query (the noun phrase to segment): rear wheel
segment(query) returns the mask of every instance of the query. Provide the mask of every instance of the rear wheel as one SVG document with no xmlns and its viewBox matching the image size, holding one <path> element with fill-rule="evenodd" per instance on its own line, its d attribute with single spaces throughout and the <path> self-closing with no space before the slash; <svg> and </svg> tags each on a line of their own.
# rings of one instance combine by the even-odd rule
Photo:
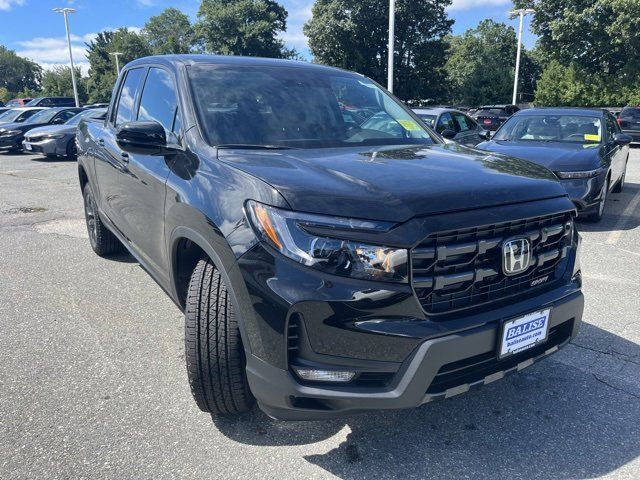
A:
<svg viewBox="0 0 640 480">
<path fill-rule="evenodd" d="M 107 229 L 100 219 L 96 205 L 89 183 L 87 183 L 83 189 L 85 216 L 86 223 L 91 246 L 95 253 L 100 256 L 104 256 L 121 251 L 124 247 L 111 231 Z"/>
<path fill-rule="evenodd" d="M 254 402 L 246 377 L 246 360 L 233 304 L 227 288 L 220 274 L 209 260 L 200 260 L 191 277 L 187 297 L 185 319 L 185 347 L 187 371 L 193 396 L 199 408 L 204 411 L 223 415 L 238 414 L 250 410 Z"/>
</svg>

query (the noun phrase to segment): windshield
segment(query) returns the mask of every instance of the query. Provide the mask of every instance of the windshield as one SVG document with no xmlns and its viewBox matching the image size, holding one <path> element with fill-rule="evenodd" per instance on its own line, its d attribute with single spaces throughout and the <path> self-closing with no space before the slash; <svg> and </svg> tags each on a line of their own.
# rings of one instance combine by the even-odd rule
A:
<svg viewBox="0 0 640 480">
<path fill-rule="evenodd" d="M 24 112 L 24 110 L 17 110 L 13 109 L 15 110 L 9 110 L 0 115 L 0 123 L 9 123 L 13 122 L 17 119 L 20 114 Z"/>
<path fill-rule="evenodd" d="M 82 119 L 100 118 L 104 119 L 106 114 L 106 110 L 102 109 L 95 109 L 91 110 L 87 110 L 79 113 L 74 116 L 64 124 L 67 125 L 75 125 L 79 124 Z"/>
<path fill-rule="evenodd" d="M 48 109 L 44 109 L 33 115 L 24 123 L 29 124 L 48 123 L 59 111 L 58 110 Z"/>
<path fill-rule="evenodd" d="M 428 126 L 433 128 L 435 125 L 436 117 L 437 119 L 436 115 L 418 114 L 417 114 Z"/>
<path fill-rule="evenodd" d="M 581 143 L 599 143 L 602 138 L 602 131 L 601 120 L 597 117 L 570 115 L 519 115 L 508 119 L 492 140 L 501 141 L 539 141 Z"/>
<path fill-rule="evenodd" d="M 320 148 L 365 145 L 434 144 L 435 138 L 417 122 L 410 112 L 367 78 L 345 72 L 327 72 L 296 67 L 285 67 L 200 65 L 188 69 L 197 108 L 200 125 L 210 145 L 244 145 L 305 148 Z"/>
</svg>

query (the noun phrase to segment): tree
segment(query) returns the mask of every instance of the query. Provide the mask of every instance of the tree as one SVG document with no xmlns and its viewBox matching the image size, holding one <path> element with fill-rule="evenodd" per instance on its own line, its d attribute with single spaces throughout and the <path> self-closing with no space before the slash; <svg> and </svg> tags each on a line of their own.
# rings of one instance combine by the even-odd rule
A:
<svg viewBox="0 0 640 480">
<path fill-rule="evenodd" d="M 5 89 L 12 97 L 19 92 L 27 90 L 39 90 L 42 73 L 41 67 L 34 62 L 16 55 L 14 51 L 10 50 L 5 47 L 0 45 L 0 72 L 3 72 L 0 76 L 0 88 Z"/>
<path fill-rule="evenodd" d="M 537 83 L 535 102 L 541 106 L 590 106 L 590 96 L 584 77 L 574 63 L 566 67 L 556 60 L 551 60 L 545 69 Z"/>
<path fill-rule="evenodd" d="M 117 77 L 115 59 L 108 53 L 115 52 L 122 53 L 119 60 L 121 68 L 127 63 L 141 57 L 151 55 L 151 48 L 143 36 L 125 28 L 121 28 L 115 31 L 105 31 L 98 34 L 95 39 L 87 44 L 88 51 L 87 55 L 90 65 L 89 76 L 87 83 L 88 101 L 92 103 L 109 101 Z"/>
<path fill-rule="evenodd" d="M 44 72 L 42 79 L 42 95 L 47 96 L 65 96 L 72 97 L 74 96 L 71 72 L 70 66 L 58 66 L 53 69 Z M 86 103 L 87 98 L 86 85 L 86 79 L 82 77 L 80 68 L 75 67 L 75 74 L 79 99 L 81 104 Z"/>
<path fill-rule="evenodd" d="M 634 76 L 640 73 L 640 3 L 636 0 L 515 0 L 516 7 L 535 7 L 536 12 L 532 24 L 532 29 L 539 37 L 539 47 L 550 59 L 554 59 L 568 67 L 572 62 L 578 68 L 589 74 L 604 74 L 611 75 L 623 73 L 630 76 Z"/>
<path fill-rule="evenodd" d="M 380 83 L 386 83 L 388 51 L 388 0 L 316 0 L 312 10 L 312 17 L 304 27 L 304 32 L 309 39 L 310 50 L 317 62 L 357 71 L 372 78 Z M 452 0 L 398 0 L 396 4 L 396 22 L 394 80 L 396 94 L 402 99 L 441 98 L 444 94 L 444 73 L 441 67 L 445 60 L 445 45 L 443 38 L 449 32 L 453 22 L 448 18 L 445 9 Z"/>
<path fill-rule="evenodd" d="M 455 103 L 461 103 L 469 105 L 478 105 L 492 103 L 510 103 L 512 98 L 517 42 L 514 29 L 502 23 L 498 23 L 488 19 L 480 22 L 476 28 L 467 30 L 462 36 L 449 38 L 450 54 L 445 66 L 451 99 Z"/>
<path fill-rule="evenodd" d="M 296 56 L 296 52 L 285 47 L 283 42 L 277 37 L 279 33 L 286 31 L 286 21 L 288 14 L 285 8 L 276 1 L 268 0 L 203 0 L 200 7 L 196 24 L 196 30 L 207 51 L 218 54 L 256 56 L 278 58 L 290 58 Z"/>
<path fill-rule="evenodd" d="M 191 52 L 194 46 L 195 37 L 193 28 L 190 22 L 189 17 L 175 8 L 171 7 L 166 9 L 158 15 L 151 17 L 145 25 L 142 31 L 143 36 L 147 39 L 153 54 L 185 54 Z"/>
</svg>

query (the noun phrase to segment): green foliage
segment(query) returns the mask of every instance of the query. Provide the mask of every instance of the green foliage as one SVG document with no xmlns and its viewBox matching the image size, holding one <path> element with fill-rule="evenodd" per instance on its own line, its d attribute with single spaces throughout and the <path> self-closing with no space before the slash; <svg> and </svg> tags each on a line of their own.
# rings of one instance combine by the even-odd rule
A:
<svg viewBox="0 0 640 480">
<path fill-rule="evenodd" d="M 563 105 L 622 105 L 635 102 L 638 98 L 640 67 L 640 1 L 631 0 L 515 0 L 516 7 L 534 7 L 536 11 L 531 28 L 539 37 L 538 48 L 544 69 L 536 95 L 536 103 Z M 561 83 L 553 85 L 556 80 Z"/>
<path fill-rule="evenodd" d="M 5 47 L 0 45 L 0 88 L 5 88 L 12 98 L 24 90 L 38 90 L 42 75 L 42 68 L 34 62 L 16 55 L 14 51 L 10 50 Z"/>
<path fill-rule="evenodd" d="M 388 41 L 388 0 L 316 0 L 312 10 L 313 16 L 304 27 L 304 33 L 308 36 L 310 49 L 316 60 L 320 63 L 357 71 L 372 78 L 380 83 L 386 84 Z M 405 100 L 420 98 L 441 99 L 444 94 L 444 72 L 442 66 L 445 60 L 445 45 L 443 38 L 449 32 L 453 22 L 448 19 L 445 9 L 451 0 L 398 0 L 396 4 L 396 20 L 394 82 L 396 95 Z"/>
<path fill-rule="evenodd" d="M 452 102 L 470 105 L 478 105 L 490 103 L 510 103 L 512 98 L 517 42 L 514 29 L 502 23 L 497 23 L 492 20 L 482 20 L 476 28 L 467 30 L 462 36 L 449 38 L 450 54 L 445 66 Z"/>
<path fill-rule="evenodd" d="M 145 25 L 142 33 L 149 43 L 152 53 L 157 55 L 168 54 L 184 54 L 189 53 L 194 49 L 195 35 L 194 30 L 190 22 L 189 17 L 175 8 L 171 7 L 166 9 L 158 15 L 151 17 Z"/>
<path fill-rule="evenodd" d="M 51 70 L 45 71 L 42 78 L 41 90 L 41 96 L 65 96 L 74 97 L 71 70 L 70 66 L 58 66 Z M 86 83 L 86 79 L 82 77 L 80 68 L 75 67 L 76 82 L 78 91 L 79 100 L 81 104 L 85 104 L 87 100 Z"/>
<path fill-rule="evenodd" d="M 268 0 L 202 0 L 195 27 L 198 35 L 208 52 L 229 55 L 258 56 L 276 58 L 290 58 L 296 55 L 295 51 L 287 49 L 282 41 L 278 38 L 278 34 L 286 30 L 286 21 L 288 14 L 285 8 L 276 1 Z"/>
<path fill-rule="evenodd" d="M 88 102 L 92 103 L 109 101 L 117 76 L 115 58 L 108 53 L 115 52 L 122 52 L 119 60 L 121 69 L 127 63 L 141 57 L 151 55 L 151 48 L 143 36 L 125 28 L 121 28 L 115 31 L 108 31 L 100 32 L 94 40 L 87 44 L 88 50 L 87 57 L 90 63 L 89 78 L 86 85 L 88 96 Z"/>
</svg>

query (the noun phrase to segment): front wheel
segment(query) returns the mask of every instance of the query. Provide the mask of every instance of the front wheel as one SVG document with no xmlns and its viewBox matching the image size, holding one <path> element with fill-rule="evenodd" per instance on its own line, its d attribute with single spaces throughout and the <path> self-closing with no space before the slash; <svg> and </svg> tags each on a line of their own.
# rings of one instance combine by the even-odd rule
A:
<svg viewBox="0 0 640 480">
<path fill-rule="evenodd" d="M 98 211 L 94 197 L 88 182 L 83 189 L 84 207 L 86 224 L 91 246 L 95 253 L 100 256 L 104 256 L 121 251 L 124 247 L 121 243 L 110 230 L 108 230 L 99 217 Z"/>
<path fill-rule="evenodd" d="M 187 371 L 192 393 L 199 408 L 203 411 L 221 415 L 229 415 L 238 414 L 250 410 L 255 401 L 248 384 L 246 374 L 246 359 L 234 307 L 228 290 L 221 275 L 209 260 L 200 260 L 191 277 L 186 301 L 185 324 L 185 351 Z"/>
<path fill-rule="evenodd" d="M 609 179 L 606 179 L 601 194 L 601 198 L 598 203 L 596 211 L 588 216 L 588 220 L 595 223 L 601 221 L 604 215 L 607 197 L 608 197 L 609 185 Z"/>
<path fill-rule="evenodd" d="M 627 166 L 628 162 L 628 160 L 625 164 L 624 170 L 622 175 L 620 179 L 616 185 L 613 190 L 614 193 L 620 193 L 623 191 L 625 183 Z"/>
</svg>

